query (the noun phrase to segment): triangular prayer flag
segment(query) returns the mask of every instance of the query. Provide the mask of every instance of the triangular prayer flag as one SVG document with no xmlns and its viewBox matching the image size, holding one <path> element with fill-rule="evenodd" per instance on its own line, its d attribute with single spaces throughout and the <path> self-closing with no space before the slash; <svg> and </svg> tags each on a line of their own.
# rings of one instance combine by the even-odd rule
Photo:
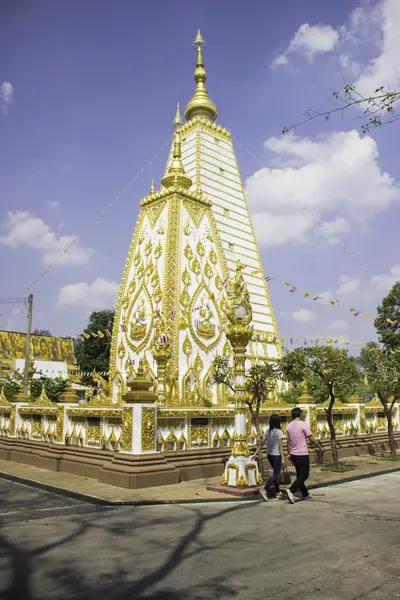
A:
<svg viewBox="0 0 400 600">
<path fill-rule="evenodd" d="M 284 285 L 288 287 L 293 287 L 293 284 L 292 284 L 288 282 L 284 282 Z"/>
<path fill-rule="evenodd" d="M 104 337 L 104 333 L 99 330 L 97 333 L 98 333 L 98 337 L 102 338 Z"/>
<path fill-rule="evenodd" d="M 310 294 L 313 292 L 306 292 L 304 295 L 304 297 L 308 297 L 312 295 Z"/>
</svg>

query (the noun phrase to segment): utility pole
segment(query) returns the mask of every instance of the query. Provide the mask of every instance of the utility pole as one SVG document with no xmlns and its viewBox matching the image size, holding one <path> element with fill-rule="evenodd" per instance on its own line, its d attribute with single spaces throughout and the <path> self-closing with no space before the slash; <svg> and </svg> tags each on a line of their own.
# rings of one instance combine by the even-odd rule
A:
<svg viewBox="0 0 400 600">
<path fill-rule="evenodd" d="M 28 306 L 27 329 L 26 338 L 25 357 L 24 380 L 24 394 L 28 394 L 29 390 L 29 379 L 28 381 L 29 373 L 29 363 L 31 331 L 32 323 L 33 296 L 31 293 L 28 298 Z"/>
</svg>

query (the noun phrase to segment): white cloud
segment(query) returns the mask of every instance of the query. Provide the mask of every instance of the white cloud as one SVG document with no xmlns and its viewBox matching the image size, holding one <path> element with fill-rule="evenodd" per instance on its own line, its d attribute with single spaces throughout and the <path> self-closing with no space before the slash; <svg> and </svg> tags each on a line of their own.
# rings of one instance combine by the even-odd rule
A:
<svg viewBox="0 0 400 600">
<path fill-rule="evenodd" d="M 367 97 L 374 93 L 377 88 L 384 86 L 391 89 L 395 86 L 398 88 L 400 84 L 399 75 L 396 70 L 399 64 L 400 48 L 400 4 L 399 0 L 383 0 L 379 5 L 380 28 L 381 32 L 380 54 L 375 58 L 364 68 L 355 84 L 358 91 L 363 95 Z M 364 11 L 368 16 L 368 7 Z M 360 15 L 363 15 L 363 11 L 361 10 Z M 362 22 L 362 16 L 359 21 Z"/>
<path fill-rule="evenodd" d="M 79 307 L 92 310 L 109 308 L 114 305 L 118 294 L 119 286 L 116 282 L 110 281 L 100 278 L 90 283 L 85 282 L 74 284 L 70 284 L 63 286 L 60 290 L 57 301 L 60 306 Z"/>
<path fill-rule="evenodd" d="M 265 146 L 275 156 L 276 168 L 262 168 L 247 179 L 245 187 L 260 246 L 269 246 L 307 241 L 312 232 L 329 231 L 333 235 L 349 233 L 352 222 L 359 225 L 388 208 L 391 203 L 400 198 L 400 188 L 391 176 L 380 168 L 376 142 L 369 136 L 361 137 L 358 131 L 336 132 L 317 139 L 301 138 L 291 134 L 266 140 Z M 322 229 L 321 220 L 326 229 Z M 329 220 L 322 218 L 328 216 Z"/>
<path fill-rule="evenodd" d="M 51 230 L 49 226 L 45 224 L 43 220 L 27 211 L 17 211 L 13 212 L 9 211 L 5 223 L 6 235 L 0 236 L 0 244 L 8 247 L 15 248 L 26 247 L 42 253 L 42 259 L 43 263 L 48 264 L 52 263 L 63 251 L 70 244 L 74 241 L 75 236 L 62 236 L 58 237 Z M 93 249 L 89 248 L 82 248 L 77 242 L 69 248 L 60 260 L 55 265 L 79 265 L 86 264 L 93 253 Z"/>
<path fill-rule="evenodd" d="M 316 317 L 315 313 L 307 309 L 302 308 L 297 311 L 293 312 L 291 316 L 293 320 L 294 320 L 300 323 L 309 323 L 315 320 L 317 318 Z"/>
<path fill-rule="evenodd" d="M 380 274 L 376 275 L 371 278 L 371 284 L 372 288 L 384 295 L 386 295 L 397 281 L 400 281 L 400 265 L 394 265 L 388 273 Z"/>
<path fill-rule="evenodd" d="M 0 84 L 0 109 L 4 116 L 8 111 L 9 107 L 12 103 L 14 99 L 14 88 L 12 84 L 5 81 Z"/>
<path fill-rule="evenodd" d="M 336 334 L 340 333 L 341 335 L 349 330 L 349 325 L 346 321 L 342 319 L 338 319 L 327 325 L 325 329 L 327 334 L 332 334 L 332 333 Z"/>
<path fill-rule="evenodd" d="M 340 284 L 335 293 L 335 296 L 339 298 L 351 296 L 353 297 L 360 290 L 361 284 L 361 280 L 358 278 L 352 277 L 345 275 L 341 275 L 339 278 L 339 282 Z"/>
<path fill-rule="evenodd" d="M 294 53 L 303 54 L 309 62 L 312 62 L 316 54 L 332 51 L 339 39 L 339 33 L 329 25 L 317 24 L 319 25 L 311 25 L 305 22 L 299 28 L 292 38 L 286 51 L 273 60 L 272 65 L 276 67 L 287 64 L 289 61 L 288 56 Z"/>
<path fill-rule="evenodd" d="M 50 208 L 55 209 L 59 208 L 60 204 L 60 202 L 58 201 L 49 199 L 48 201 L 47 199 L 47 204 Z"/>
<path fill-rule="evenodd" d="M 349 233 L 351 228 L 350 222 L 346 219 L 342 217 L 337 217 L 331 221 L 323 221 L 318 225 L 315 232 L 324 237 L 330 244 L 334 244 L 338 243 L 338 235 Z"/>
</svg>

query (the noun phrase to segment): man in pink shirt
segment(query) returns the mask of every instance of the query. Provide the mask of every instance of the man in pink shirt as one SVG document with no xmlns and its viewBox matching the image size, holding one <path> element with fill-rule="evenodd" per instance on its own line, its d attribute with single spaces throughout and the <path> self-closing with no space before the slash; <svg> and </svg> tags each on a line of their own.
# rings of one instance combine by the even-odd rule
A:
<svg viewBox="0 0 400 600">
<path fill-rule="evenodd" d="M 294 503 L 296 499 L 294 495 L 297 491 L 301 492 L 303 499 L 310 499 L 311 497 L 305 485 L 305 481 L 309 478 L 310 464 L 308 446 L 308 440 L 323 453 L 323 447 L 321 443 L 313 437 L 310 427 L 301 419 L 302 415 L 301 409 L 297 407 L 291 411 L 293 421 L 287 425 L 286 431 L 288 443 L 288 453 L 296 470 L 296 479 L 290 487 L 286 491 L 289 502 Z"/>
</svg>

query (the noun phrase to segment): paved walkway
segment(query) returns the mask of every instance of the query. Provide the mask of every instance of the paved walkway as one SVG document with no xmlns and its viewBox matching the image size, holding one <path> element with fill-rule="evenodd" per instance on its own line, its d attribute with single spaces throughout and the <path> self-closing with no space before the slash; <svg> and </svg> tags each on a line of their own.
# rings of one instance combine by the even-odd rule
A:
<svg viewBox="0 0 400 600">
<path fill-rule="evenodd" d="M 194 500 L 220 500 L 224 497 L 219 493 L 206 490 L 206 484 L 211 483 L 220 483 L 220 477 L 216 478 L 203 479 L 166 486 L 130 490 L 100 483 L 93 479 L 65 473 L 49 471 L 10 461 L 0 460 L 0 478 L 1 473 L 44 484 L 75 493 L 82 494 L 111 503 L 116 502 L 148 502 L 167 501 L 172 502 Z M 355 466 L 355 470 L 344 473 L 337 473 L 325 472 L 316 466 L 312 467 L 309 485 L 319 485 L 357 476 L 377 473 L 391 469 L 400 469 L 400 462 L 390 462 L 371 456 L 364 457 L 352 457 L 344 461 Z"/>
<path fill-rule="evenodd" d="M 138 507 L 100 508 L 69 500 L 2 480 L 0 484 L 2 503 L 0 507 L 0 596 L 8 599 L 45 600 L 205 600 L 210 598 L 248 600 L 272 599 L 283 600 L 389 600 L 400 596 L 400 517 L 398 499 L 400 472 L 316 490 L 313 501 L 290 504 L 286 502 L 246 502 Z"/>
</svg>

